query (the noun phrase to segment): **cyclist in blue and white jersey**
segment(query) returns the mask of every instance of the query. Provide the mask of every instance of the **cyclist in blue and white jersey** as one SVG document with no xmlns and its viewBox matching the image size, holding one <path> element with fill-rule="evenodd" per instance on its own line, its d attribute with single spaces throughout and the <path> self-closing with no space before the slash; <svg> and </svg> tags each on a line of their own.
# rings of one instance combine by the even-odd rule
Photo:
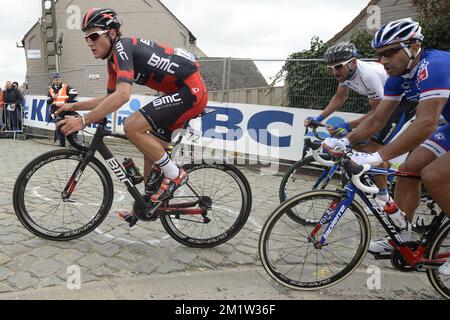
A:
<svg viewBox="0 0 450 320">
<path fill-rule="evenodd" d="M 354 91 L 361 95 L 366 96 L 371 107 L 371 111 L 365 115 L 351 121 L 339 123 L 328 127 L 331 134 L 342 137 L 358 126 L 361 122 L 373 113 L 382 99 L 384 94 L 384 86 L 388 77 L 383 65 L 378 62 L 368 62 L 357 59 L 357 50 L 354 44 L 347 42 L 342 42 L 328 48 L 324 55 L 324 61 L 330 71 L 339 83 L 336 93 L 325 108 L 318 117 L 307 117 L 305 120 L 305 126 L 312 125 L 319 123 L 343 106 L 348 99 L 350 90 Z M 358 151 L 369 152 L 376 152 L 384 145 L 390 142 L 408 121 L 414 116 L 416 103 L 408 103 L 405 99 L 392 115 L 384 127 L 365 144 L 358 146 Z M 390 200 L 387 188 L 387 178 L 383 176 L 376 176 L 375 181 L 380 190 L 376 198 L 377 202 L 383 205 Z"/>
<path fill-rule="evenodd" d="M 414 150 L 399 170 L 410 172 L 419 173 L 429 193 L 443 211 L 450 217 L 450 124 L 437 127 L 441 113 L 448 123 L 450 119 L 450 52 L 426 49 L 422 45 L 423 37 L 420 25 L 409 18 L 391 22 L 383 26 L 375 35 L 371 45 L 376 49 L 387 72 L 391 76 L 385 84 L 385 97 L 371 117 L 365 121 L 345 139 L 330 139 L 324 143 L 329 147 L 345 146 L 367 138 L 381 127 L 398 105 L 403 95 L 410 101 L 418 101 L 415 120 L 398 138 L 375 153 L 369 154 L 355 153 L 351 159 L 360 164 L 377 165 L 404 153 Z M 400 178 L 397 184 L 395 195 L 396 204 L 407 214 L 408 221 L 412 223 L 414 212 L 420 201 L 420 181 L 414 179 Z M 389 252 L 393 249 L 390 238 L 372 242 L 369 251 L 378 253 Z M 450 260 L 439 268 L 439 272 L 445 275 L 450 275 Z M 402 237 L 405 241 L 409 239 L 410 227 Z"/>
</svg>

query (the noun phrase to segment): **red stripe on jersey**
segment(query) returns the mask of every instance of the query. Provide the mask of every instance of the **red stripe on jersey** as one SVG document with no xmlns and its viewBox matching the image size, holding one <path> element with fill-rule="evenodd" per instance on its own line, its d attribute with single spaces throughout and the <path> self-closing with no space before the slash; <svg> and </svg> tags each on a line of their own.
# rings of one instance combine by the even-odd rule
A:
<svg viewBox="0 0 450 320">
<path fill-rule="evenodd" d="M 133 45 L 137 45 L 138 43 L 137 38 L 135 37 L 132 38 L 133 44 Z"/>
<path fill-rule="evenodd" d="M 126 78 L 130 80 L 133 80 L 134 78 L 134 71 L 133 69 L 129 71 L 121 70 L 119 71 L 117 76 L 119 77 L 117 78 Z"/>
<path fill-rule="evenodd" d="M 117 59 L 116 53 L 113 51 L 112 57 L 113 55 L 115 70 L 118 78 L 119 77 L 123 77 L 128 79 L 132 81 L 134 80 L 134 71 L 133 69 L 129 70 L 121 70 Z"/>
<path fill-rule="evenodd" d="M 158 44 L 158 46 L 164 49 L 166 54 L 172 54 L 174 53 L 174 49 L 170 47 L 164 45 Z"/>
</svg>

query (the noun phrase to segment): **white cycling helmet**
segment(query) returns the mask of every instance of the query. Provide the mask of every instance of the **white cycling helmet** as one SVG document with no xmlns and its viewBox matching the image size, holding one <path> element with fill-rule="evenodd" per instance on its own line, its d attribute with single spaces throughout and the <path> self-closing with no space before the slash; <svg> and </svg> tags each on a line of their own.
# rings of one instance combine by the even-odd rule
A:
<svg viewBox="0 0 450 320">
<path fill-rule="evenodd" d="M 423 41 L 424 37 L 421 31 L 422 29 L 418 22 L 413 21 L 411 18 L 406 18 L 387 23 L 376 32 L 371 44 L 374 49 L 378 49 L 389 45 L 397 43 L 401 45 L 409 57 L 410 61 L 406 69 L 405 73 L 410 72 L 414 60 L 420 55 L 422 48 L 420 48 L 416 55 L 413 55 L 409 47 L 410 44 L 419 42 L 419 43 Z"/>
<path fill-rule="evenodd" d="M 420 27 L 419 23 L 414 21 L 410 18 L 406 18 L 387 23 L 378 30 L 373 39 L 371 44 L 374 49 L 376 49 L 396 43 L 406 43 L 414 41 L 423 41 L 424 37 L 421 32 L 422 28 Z"/>
</svg>

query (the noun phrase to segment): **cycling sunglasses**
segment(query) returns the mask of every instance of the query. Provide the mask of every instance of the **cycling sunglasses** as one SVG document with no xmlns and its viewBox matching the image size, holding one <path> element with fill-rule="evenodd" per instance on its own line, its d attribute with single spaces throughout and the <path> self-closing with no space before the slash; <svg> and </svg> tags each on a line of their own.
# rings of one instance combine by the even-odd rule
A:
<svg viewBox="0 0 450 320">
<path fill-rule="evenodd" d="M 381 52 L 377 52 L 376 54 L 379 59 L 381 59 L 383 57 L 390 58 L 397 54 L 399 51 L 403 49 L 403 47 L 395 47 L 397 48 L 393 48 L 385 50 Z"/>
<path fill-rule="evenodd" d="M 335 70 L 337 71 L 341 70 L 344 66 L 354 59 L 354 58 L 351 59 L 346 61 L 335 65 L 327 66 L 327 68 L 331 71 Z"/>
<path fill-rule="evenodd" d="M 88 39 L 89 39 L 94 42 L 99 39 L 101 35 L 108 33 L 108 30 L 98 30 L 100 31 L 95 31 L 85 36 L 85 40 L 88 41 Z"/>
</svg>

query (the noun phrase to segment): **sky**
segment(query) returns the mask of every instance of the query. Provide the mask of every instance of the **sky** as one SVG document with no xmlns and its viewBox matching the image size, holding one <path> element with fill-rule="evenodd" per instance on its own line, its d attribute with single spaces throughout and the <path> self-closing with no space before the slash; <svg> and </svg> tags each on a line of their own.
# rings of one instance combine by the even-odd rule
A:
<svg viewBox="0 0 450 320">
<path fill-rule="evenodd" d="M 306 0 L 160 0 L 197 38 L 197 45 L 209 56 L 269 59 L 285 59 L 292 53 L 309 48 L 310 41 L 313 36 L 318 36 L 323 40 L 328 40 L 354 19 L 357 15 L 367 4 L 369 0 L 342 0 L 338 1 Z M 0 38 L 2 46 L 0 53 L 0 87 L 4 88 L 4 83 L 8 80 L 23 82 L 25 78 L 26 67 L 24 50 L 16 47 L 16 42 L 20 41 L 41 15 L 40 0 L 15 0 L 8 3 L 8 10 L 0 10 Z M 283 64 L 277 63 L 261 63 L 260 67 L 269 73 L 273 73 Z M 91 1 L 93 7 L 101 5 L 102 1 Z"/>
</svg>

